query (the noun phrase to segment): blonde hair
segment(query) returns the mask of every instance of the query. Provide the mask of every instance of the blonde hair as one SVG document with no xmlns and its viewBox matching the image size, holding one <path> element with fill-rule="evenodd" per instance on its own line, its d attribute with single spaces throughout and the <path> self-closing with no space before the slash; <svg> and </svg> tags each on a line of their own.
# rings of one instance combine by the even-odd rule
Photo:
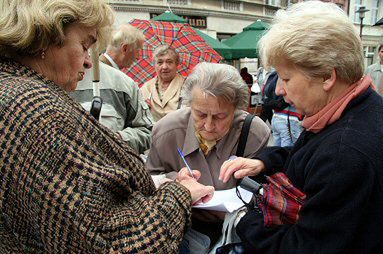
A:
<svg viewBox="0 0 383 254">
<path fill-rule="evenodd" d="M 203 62 L 196 65 L 191 73 L 185 81 L 181 91 L 181 96 L 185 105 L 190 105 L 192 100 L 192 91 L 196 86 L 203 92 L 207 94 L 225 99 L 227 101 L 232 103 L 236 109 L 243 109 L 247 108 L 249 96 L 248 91 L 248 86 L 246 85 L 237 69 L 231 65 L 225 64 Z"/>
<path fill-rule="evenodd" d="M 333 3 L 326 3 L 319 1 L 309 1 L 293 5 L 285 11 L 278 11 L 274 19 L 274 23 L 271 28 L 261 39 L 259 44 L 261 59 L 266 66 L 275 66 L 281 58 L 292 63 L 299 69 L 309 77 L 322 78 L 326 78 L 330 77 L 332 70 L 335 68 L 338 79 L 351 84 L 360 79 L 363 75 L 364 65 L 361 41 L 353 25 L 349 20 L 345 12 Z"/>
<path fill-rule="evenodd" d="M 140 49 L 141 45 L 139 44 L 145 41 L 145 37 L 142 31 L 141 31 L 135 27 L 129 24 L 122 24 L 118 29 L 113 32 L 112 38 L 110 43 L 113 47 L 118 48 L 120 47 L 122 43 L 127 44 L 129 48 Z"/>
<path fill-rule="evenodd" d="M 15 55 L 21 56 L 30 55 L 36 55 L 43 51 L 50 45 L 63 45 L 65 38 L 65 29 L 68 24 L 77 23 L 88 27 L 97 29 L 97 42 L 95 46 L 99 48 L 105 46 L 109 35 L 111 26 L 114 21 L 114 14 L 111 8 L 102 0 L 6 0 L 2 0 L 0 4 L 0 56 L 11 57 Z"/>
</svg>

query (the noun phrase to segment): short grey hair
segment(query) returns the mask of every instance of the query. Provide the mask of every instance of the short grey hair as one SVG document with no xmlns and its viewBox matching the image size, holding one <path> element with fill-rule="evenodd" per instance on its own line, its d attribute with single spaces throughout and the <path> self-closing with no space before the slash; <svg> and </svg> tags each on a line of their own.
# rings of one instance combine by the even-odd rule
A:
<svg viewBox="0 0 383 254">
<path fill-rule="evenodd" d="M 309 78 L 329 78 L 334 67 L 337 75 L 337 79 L 350 84 L 356 82 L 363 76 L 364 66 L 364 61 L 362 45 L 358 34 L 354 26 L 350 21 L 346 13 L 336 5 L 332 3 L 326 3 L 319 1 L 308 1 L 292 5 L 286 10 L 279 10 L 276 14 L 273 24 L 269 31 L 261 38 L 259 44 L 261 59 L 266 66 L 274 66 L 282 59 L 291 62 Z"/>
<path fill-rule="evenodd" d="M 117 30 L 113 31 L 110 45 L 116 48 L 120 48 L 122 44 L 127 44 L 129 48 L 138 49 L 140 49 L 140 43 L 142 43 L 145 41 L 145 37 L 142 31 L 133 26 L 129 24 L 121 24 Z"/>
<path fill-rule="evenodd" d="M 180 57 L 177 51 L 173 48 L 172 48 L 168 45 L 162 45 L 160 46 L 159 46 L 154 50 L 153 55 L 154 62 L 157 62 L 158 57 L 162 56 L 169 53 L 173 55 L 177 65 L 180 63 Z"/>
<path fill-rule="evenodd" d="M 202 62 L 195 66 L 191 74 L 186 79 L 181 92 L 181 96 L 185 105 L 190 105 L 192 100 L 192 92 L 194 88 L 198 88 L 205 93 L 213 96 L 222 98 L 227 101 L 232 103 L 236 109 L 246 109 L 249 101 L 249 94 L 248 87 L 243 80 L 238 71 L 235 67 L 226 64 Z"/>
</svg>

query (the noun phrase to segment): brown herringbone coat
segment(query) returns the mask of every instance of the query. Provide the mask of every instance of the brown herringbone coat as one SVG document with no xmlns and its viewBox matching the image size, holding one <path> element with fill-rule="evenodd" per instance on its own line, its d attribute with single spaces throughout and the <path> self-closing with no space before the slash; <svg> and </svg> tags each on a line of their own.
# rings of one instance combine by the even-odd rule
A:
<svg viewBox="0 0 383 254">
<path fill-rule="evenodd" d="M 114 134 L 96 121 L 60 88 L 28 68 L 13 62 L 0 60 L 0 234 L 0 253 L 176 253 L 184 232 L 185 226 L 190 222 L 191 201 L 188 191 L 179 184 L 169 183 L 156 191 L 150 177 L 145 171 L 138 155 Z"/>
</svg>

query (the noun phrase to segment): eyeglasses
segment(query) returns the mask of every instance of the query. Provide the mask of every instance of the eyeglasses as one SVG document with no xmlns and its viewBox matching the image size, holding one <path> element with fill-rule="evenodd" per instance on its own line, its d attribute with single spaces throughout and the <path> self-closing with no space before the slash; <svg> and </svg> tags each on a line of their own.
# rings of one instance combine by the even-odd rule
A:
<svg viewBox="0 0 383 254">
<path fill-rule="evenodd" d="M 258 203 L 260 201 L 260 197 L 259 190 L 255 193 L 253 191 L 253 196 L 250 202 L 246 202 L 242 197 L 240 191 L 238 187 L 240 187 L 241 180 L 238 180 L 236 184 L 236 193 L 237 197 L 241 200 L 245 207 L 249 210 L 258 210 L 259 212 Z"/>
</svg>

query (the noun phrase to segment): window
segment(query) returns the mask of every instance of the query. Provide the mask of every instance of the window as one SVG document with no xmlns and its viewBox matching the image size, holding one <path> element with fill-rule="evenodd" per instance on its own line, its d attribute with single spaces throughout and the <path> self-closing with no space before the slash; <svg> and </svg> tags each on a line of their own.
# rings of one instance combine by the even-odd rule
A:
<svg viewBox="0 0 383 254">
<path fill-rule="evenodd" d="M 190 0 L 166 0 L 166 3 L 170 5 L 186 5 L 190 4 Z"/>
<path fill-rule="evenodd" d="M 265 16 L 269 16 L 272 17 L 276 14 L 277 8 L 270 8 L 266 6 L 264 10 L 265 10 Z"/>
<path fill-rule="evenodd" d="M 372 25 L 376 23 L 378 20 L 378 13 L 379 13 L 378 11 L 381 4 L 381 0 L 372 0 L 371 13 L 371 23 Z"/>
<path fill-rule="evenodd" d="M 373 46 L 365 46 L 363 47 L 364 53 L 364 55 L 366 59 L 366 66 L 368 66 L 374 63 L 374 58 L 375 52 L 377 49 L 377 47 Z"/>
<path fill-rule="evenodd" d="M 242 3 L 240 2 L 227 0 L 223 0 L 222 2 L 222 6 L 224 10 L 235 11 L 241 11 L 242 9 Z"/>
<path fill-rule="evenodd" d="M 139 3 L 142 1 L 140 0 L 114 0 L 109 2 L 120 3 Z"/>
<path fill-rule="evenodd" d="M 280 0 L 266 0 L 266 3 L 267 5 L 280 6 Z"/>
</svg>

